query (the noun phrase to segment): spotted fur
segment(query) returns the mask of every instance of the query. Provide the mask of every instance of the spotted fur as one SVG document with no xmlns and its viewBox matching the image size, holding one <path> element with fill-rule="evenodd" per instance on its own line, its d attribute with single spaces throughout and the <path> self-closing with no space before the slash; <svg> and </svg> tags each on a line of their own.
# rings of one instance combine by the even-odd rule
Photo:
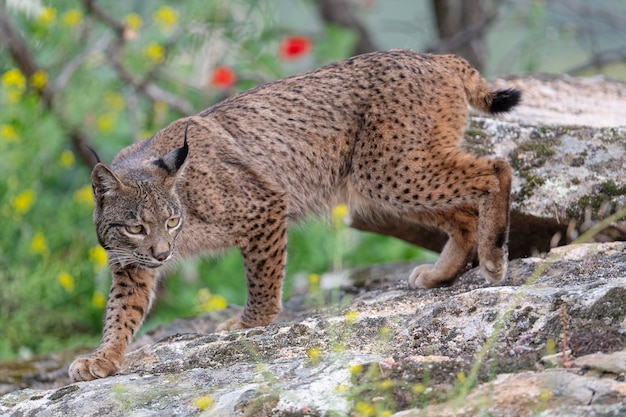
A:
<svg viewBox="0 0 626 417">
<path fill-rule="evenodd" d="M 75 360 L 69 371 L 74 380 L 87 380 L 113 374 L 119 369 L 125 349 L 151 306 L 158 274 L 169 260 L 237 246 L 244 259 L 248 296 L 243 313 L 223 325 L 224 329 L 268 325 L 280 311 L 281 290 L 286 260 L 287 224 L 311 213 L 324 213 L 341 201 L 375 221 L 377 215 L 393 216 L 443 229 L 450 237 L 436 264 L 417 266 L 409 278 L 410 285 L 427 288 L 452 284 L 477 253 L 485 277 L 493 283 L 502 280 L 506 271 L 511 172 L 508 163 L 465 154 L 458 145 L 466 125 L 469 104 L 485 112 L 506 112 L 520 100 L 519 90 L 492 90 L 473 67 L 459 57 L 419 54 L 405 49 L 362 55 L 306 73 L 257 87 L 232 97 L 192 117 L 175 121 L 152 137 L 121 150 L 109 168 L 99 163 L 93 170 L 96 228 L 101 243 L 108 251 L 113 278 L 101 344 L 92 356 Z M 140 237 L 129 232 L 129 226 L 144 233 Z"/>
</svg>

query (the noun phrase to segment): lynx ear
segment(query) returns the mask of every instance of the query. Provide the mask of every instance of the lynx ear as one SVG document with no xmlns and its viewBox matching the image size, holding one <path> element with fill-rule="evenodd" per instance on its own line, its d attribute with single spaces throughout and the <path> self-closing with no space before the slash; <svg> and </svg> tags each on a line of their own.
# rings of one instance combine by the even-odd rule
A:
<svg viewBox="0 0 626 417">
<path fill-rule="evenodd" d="M 94 167 L 91 174 L 93 191 L 94 197 L 98 200 L 104 196 L 114 194 L 122 189 L 123 185 L 120 179 L 107 167 L 103 163 L 99 162 Z"/>
<path fill-rule="evenodd" d="M 187 157 L 188 153 L 188 144 L 187 139 L 188 121 L 185 127 L 184 139 L 184 143 L 182 147 L 173 150 L 163 157 L 155 161 L 154 160 L 154 164 L 165 171 L 169 177 L 175 176 L 183 165 Z"/>
</svg>

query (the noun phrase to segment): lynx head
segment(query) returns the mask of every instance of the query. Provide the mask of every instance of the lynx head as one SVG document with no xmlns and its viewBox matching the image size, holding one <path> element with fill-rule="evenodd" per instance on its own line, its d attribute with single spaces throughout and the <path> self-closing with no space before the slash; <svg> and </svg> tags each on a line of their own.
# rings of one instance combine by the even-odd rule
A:
<svg viewBox="0 0 626 417">
<path fill-rule="evenodd" d="M 184 172 L 183 166 L 188 153 L 187 135 L 185 131 L 184 145 L 153 161 L 119 167 L 115 172 L 100 162 L 95 166 L 91 174 L 95 204 L 94 217 L 99 242 L 107 251 L 110 264 L 118 264 L 122 267 L 133 266 L 144 268 L 158 268 L 174 256 L 176 239 L 183 225 L 183 212 L 176 191 L 176 181 Z"/>
</svg>

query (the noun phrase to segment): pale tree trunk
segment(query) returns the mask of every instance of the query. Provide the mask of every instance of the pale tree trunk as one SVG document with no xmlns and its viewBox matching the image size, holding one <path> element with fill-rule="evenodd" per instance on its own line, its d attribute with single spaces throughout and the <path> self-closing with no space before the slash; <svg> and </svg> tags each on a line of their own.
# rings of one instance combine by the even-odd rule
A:
<svg viewBox="0 0 626 417">
<path fill-rule="evenodd" d="M 462 56 L 481 72 L 485 68 L 486 52 L 485 36 L 487 29 L 494 22 L 497 12 L 498 0 L 432 0 L 432 7 L 437 30 L 439 37 L 439 41 L 427 49 L 431 52 L 438 53 L 452 53 Z"/>
</svg>

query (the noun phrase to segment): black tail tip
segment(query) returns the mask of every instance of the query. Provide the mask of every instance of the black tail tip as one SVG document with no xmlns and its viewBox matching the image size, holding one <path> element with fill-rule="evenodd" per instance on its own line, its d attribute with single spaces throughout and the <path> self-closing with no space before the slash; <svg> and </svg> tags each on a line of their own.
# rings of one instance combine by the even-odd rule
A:
<svg viewBox="0 0 626 417">
<path fill-rule="evenodd" d="M 490 107 L 490 113 L 500 113 L 507 112 L 517 105 L 521 100 L 521 93 L 519 90 L 511 88 L 512 89 L 500 90 L 493 93 L 492 101 Z"/>
</svg>

